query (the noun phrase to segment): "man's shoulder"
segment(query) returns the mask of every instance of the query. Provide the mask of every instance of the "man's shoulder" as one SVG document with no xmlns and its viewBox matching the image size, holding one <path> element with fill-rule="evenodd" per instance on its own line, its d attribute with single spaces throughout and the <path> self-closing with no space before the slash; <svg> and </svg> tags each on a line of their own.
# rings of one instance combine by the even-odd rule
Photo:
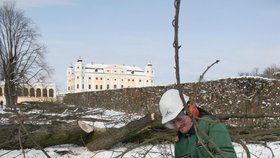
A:
<svg viewBox="0 0 280 158">
<path fill-rule="evenodd" d="M 214 116 L 212 115 L 204 115 L 197 119 L 198 121 L 199 126 L 203 128 L 208 128 L 212 126 L 213 125 L 222 123 Z"/>
<path fill-rule="evenodd" d="M 218 122 L 219 122 L 219 119 L 213 115 L 204 115 L 200 117 L 197 119 L 203 122 L 204 121 Z"/>
</svg>

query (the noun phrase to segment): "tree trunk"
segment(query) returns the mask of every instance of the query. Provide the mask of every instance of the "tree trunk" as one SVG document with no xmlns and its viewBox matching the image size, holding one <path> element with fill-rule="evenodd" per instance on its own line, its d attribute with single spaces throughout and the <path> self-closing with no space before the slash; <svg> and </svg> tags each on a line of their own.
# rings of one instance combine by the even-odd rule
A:
<svg viewBox="0 0 280 158">
<path fill-rule="evenodd" d="M 54 145 L 65 144 L 70 144 L 83 145 L 85 140 L 87 139 L 88 134 L 82 131 L 79 127 L 76 121 L 71 123 L 59 123 L 52 125 L 24 125 L 34 140 L 43 147 L 46 147 Z M 19 131 L 20 126 L 19 124 L 17 125 L 1 125 L 0 128 L 0 143 L 0 148 L 3 149 L 18 149 L 20 148 L 19 141 L 19 134 L 21 135 L 22 146 L 25 148 L 37 148 L 32 142 L 30 138 L 29 139 L 27 135 L 22 128 L 20 134 Z"/>
<path fill-rule="evenodd" d="M 7 63 L 5 75 L 5 84 L 4 88 L 6 103 L 6 105 L 15 110 L 16 108 L 17 101 L 16 86 L 15 74 L 16 64 L 16 55 L 12 55 L 14 54 L 11 52 L 9 52 L 9 59 Z"/>
</svg>

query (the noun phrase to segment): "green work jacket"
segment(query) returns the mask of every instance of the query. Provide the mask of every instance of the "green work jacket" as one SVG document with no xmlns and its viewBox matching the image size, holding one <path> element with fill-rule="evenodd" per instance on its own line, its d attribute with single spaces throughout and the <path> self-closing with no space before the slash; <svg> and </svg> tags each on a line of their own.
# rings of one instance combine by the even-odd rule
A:
<svg viewBox="0 0 280 158">
<path fill-rule="evenodd" d="M 222 157 L 211 144 L 207 140 L 200 132 L 196 134 L 194 127 L 193 126 L 187 134 L 183 134 L 179 133 L 178 135 L 179 139 L 175 144 L 175 157 L 178 158 L 211 158 L 211 157 L 208 153 L 209 150 L 215 158 L 220 158 Z M 235 158 L 237 157 L 230 137 L 228 132 L 224 124 L 216 121 L 209 116 L 204 116 L 204 117 L 197 119 L 196 118 L 198 126 L 209 136 L 209 137 L 220 149 L 223 153 L 225 157 L 230 158 Z M 203 145 L 207 147 L 208 151 L 203 146 Z"/>
</svg>

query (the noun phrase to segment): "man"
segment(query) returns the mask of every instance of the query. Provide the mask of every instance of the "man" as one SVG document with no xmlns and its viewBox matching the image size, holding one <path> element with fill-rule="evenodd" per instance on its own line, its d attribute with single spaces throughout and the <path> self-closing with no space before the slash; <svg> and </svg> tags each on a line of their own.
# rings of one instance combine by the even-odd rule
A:
<svg viewBox="0 0 280 158">
<path fill-rule="evenodd" d="M 175 158 L 206 158 L 210 157 L 221 158 L 219 157 L 235 158 L 237 157 L 233 147 L 232 142 L 226 127 L 213 116 L 204 110 L 199 108 L 197 108 L 193 105 L 189 106 L 188 110 L 185 109 L 179 94 L 179 91 L 175 89 L 170 89 L 163 94 L 160 100 L 159 105 L 160 111 L 162 115 L 162 122 L 167 128 L 174 129 L 178 130 L 178 136 L 179 140 L 175 144 Z M 186 103 L 190 102 L 189 101 L 189 97 L 183 95 Z M 213 143 L 208 142 L 210 138 Z M 216 149 L 213 145 L 214 142 L 216 146 Z M 193 116 L 189 116 L 190 113 Z M 196 121 L 196 127 L 194 121 Z"/>
</svg>

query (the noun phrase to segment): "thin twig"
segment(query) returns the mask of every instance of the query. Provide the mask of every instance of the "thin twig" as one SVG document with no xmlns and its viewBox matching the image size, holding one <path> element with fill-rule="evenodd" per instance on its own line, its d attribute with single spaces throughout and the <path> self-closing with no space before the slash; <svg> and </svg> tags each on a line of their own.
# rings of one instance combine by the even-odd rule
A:
<svg viewBox="0 0 280 158">
<path fill-rule="evenodd" d="M 198 134 L 197 137 L 199 142 L 200 142 L 203 147 L 212 158 L 215 158 L 215 156 L 210 152 L 208 148 L 204 143 L 202 140 L 202 139 Z M 197 126 L 194 126 L 195 132 L 198 133 L 198 129 Z"/>
<path fill-rule="evenodd" d="M 251 158 L 249 149 L 248 148 L 244 142 L 240 139 L 237 139 L 236 142 L 240 144 L 243 148 L 245 150 L 246 156 L 247 158 Z"/>
<path fill-rule="evenodd" d="M 204 76 L 209 69 L 216 64 L 218 64 L 220 60 L 217 60 L 209 66 L 207 68 L 204 72 L 200 75 L 198 83 L 199 82 L 201 82 L 204 77 Z"/>
<path fill-rule="evenodd" d="M 159 135 L 145 141 L 141 143 L 126 149 L 123 153 L 116 157 L 117 158 L 123 158 L 124 155 L 130 151 L 137 148 L 141 146 L 143 146 L 155 140 L 160 140 L 158 139 L 164 138 L 169 136 L 173 136 L 174 134 L 173 130 L 171 133 L 168 133 L 163 135 Z"/>
<path fill-rule="evenodd" d="M 276 157 L 275 156 L 273 150 L 272 151 L 271 147 L 268 146 L 266 142 L 264 145 L 263 143 L 263 146 L 269 149 L 272 155 L 272 158 Z"/>
<path fill-rule="evenodd" d="M 223 153 L 221 149 L 215 144 L 205 132 L 205 131 L 198 126 L 198 124 L 194 118 L 193 117 L 193 122 L 196 128 L 197 128 L 197 132 L 195 133 L 199 132 L 197 133 L 201 133 L 204 138 L 206 138 L 207 142 L 209 142 L 219 154 L 221 157 L 226 158 L 226 157 Z M 205 148 L 206 150 L 208 149 L 206 148 Z"/>
<path fill-rule="evenodd" d="M 26 158 L 24 149 L 22 145 L 21 134 L 21 127 L 19 127 L 18 134 L 19 144 L 22 151 L 23 157 Z"/>
<path fill-rule="evenodd" d="M 204 77 L 204 76 L 209 69 L 216 64 L 218 64 L 220 60 L 216 60 L 216 61 L 206 68 L 206 70 L 201 74 L 197 83 L 195 84 L 194 85 L 193 101 L 195 103 L 196 103 L 198 91 L 199 84 L 200 84 Z"/>
</svg>

